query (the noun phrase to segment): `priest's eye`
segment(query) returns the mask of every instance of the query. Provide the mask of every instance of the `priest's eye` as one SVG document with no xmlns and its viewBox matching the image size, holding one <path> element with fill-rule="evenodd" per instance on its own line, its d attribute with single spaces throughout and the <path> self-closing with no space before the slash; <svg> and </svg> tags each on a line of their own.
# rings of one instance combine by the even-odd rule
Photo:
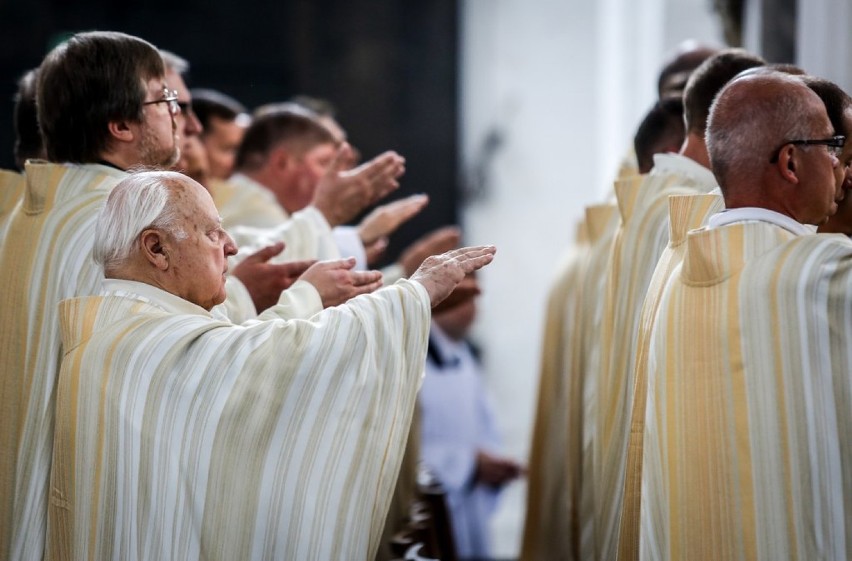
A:
<svg viewBox="0 0 852 561">
<path fill-rule="evenodd" d="M 213 230 L 212 230 L 207 234 L 210 239 L 215 242 L 219 241 L 220 235 L 221 237 L 222 230 L 221 228 L 217 228 Z"/>
</svg>

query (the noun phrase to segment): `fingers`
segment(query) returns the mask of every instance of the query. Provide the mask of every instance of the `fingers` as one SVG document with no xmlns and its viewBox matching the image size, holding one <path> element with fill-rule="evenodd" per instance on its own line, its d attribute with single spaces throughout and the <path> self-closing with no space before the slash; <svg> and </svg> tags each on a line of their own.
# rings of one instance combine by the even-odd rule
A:
<svg viewBox="0 0 852 561">
<path fill-rule="evenodd" d="M 428 204 L 429 200 L 428 195 L 422 194 L 416 194 L 390 203 L 386 205 L 386 211 L 396 218 L 398 224 L 406 221 L 418 213 Z"/>
<path fill-rule="evenodd" d="M 397 179 L 405 172 L 404 159 L 394 152 L 386 152 L 358 168 L 358 172 L 364 176 L 370 184 L 372 189 L 371 197 L 373 201 L 381 199 L 399 186 Z"/>
<path fill-rule="evenodd" d="M 277 242 L 277 243 L 267 246 L 248 256 L 244 261 L 248 261 L 250 260 L 258 262 L 265 262 L 278 255 L 284 250 L 285 246 L 284 242 Z"/>
<path fill-rule="evenodd" d="M 360 287 L 366 285 L 378 283 L 381 287 L 382 279 L 382 273 L 379 271 L 354 271 L 349 274 L 354 287 Z"/>
<path fill-rule="evenodd" d="M 488 245 L 484 246 L 472 246 L 455 249 L 447 252 L 442 255 L 445 257 L 455 259 L 460 262 L 464 262 L 468 260 L 475 260 L 487 256 L 493 256 L 496 252 L 496 247 L 492 245 Z"/>
<path fill-rule="evenodd" d="M 320 261 L 316 263 L 317 266 L 324 269 L 352 269 L 356 263 L 356 259 L 353 257 L 346 258 L 335 260 Z"/>
<path fill-rule="evenodd" d="M 299 277 L 310 267 L 317 261 L 315 260 L 304 260 L 300 261 L 290 261 L 278 264 L 272 265 L 272 272 L 284 277 Z"/>
</svg>

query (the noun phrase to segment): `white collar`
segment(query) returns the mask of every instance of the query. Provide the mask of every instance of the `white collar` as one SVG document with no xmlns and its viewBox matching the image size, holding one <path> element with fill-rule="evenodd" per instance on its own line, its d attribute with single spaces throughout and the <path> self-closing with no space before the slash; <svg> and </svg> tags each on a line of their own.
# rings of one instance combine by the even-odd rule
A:
<svg viewBox="0 0 852 561">
<path fill-rule="evenodd" d="M 653 156 L 654 161 L 654 165 L 650 173 L 652 175 L 677 173 L 691 178 L 711 188 L 717 186 L 717 181 L 711 170 L 688 157 L 674 153 L 660 153 Z"/>
<path fill-rule="evenodd" d="M 129 297 L 143 301 L 160 308 L 169 313 L 198 315 L 213 317 L 211 313 L 199 306 L 180 297 L 149 284 L 140 282 L 120 279 L 103 279 L 101 294 L 114 294 L 120 296 Z"/>
<path fill-rule="evenodd" d="M 751 221 L 767 222 L 782 228 L 796 235 L 810 235 L 816 233 L 816 226 L 806 225 L 802 224 L 788 216 L 769 209 L 757 207 L 740 207 L 742 208 L 727 209 L 711 216 L 708 221 L 707 228 L 716 228 L 735 223 Z"/>
</svg>

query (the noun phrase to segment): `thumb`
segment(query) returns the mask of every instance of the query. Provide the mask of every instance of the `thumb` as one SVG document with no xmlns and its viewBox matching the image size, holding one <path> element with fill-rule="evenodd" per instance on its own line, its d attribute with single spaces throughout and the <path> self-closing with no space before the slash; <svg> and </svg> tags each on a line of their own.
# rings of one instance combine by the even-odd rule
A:
<svg viewBox="0 0 852 561">
<path fill-rule="evenodd" d="M 284 242 L 279 241 L 271 245 L 267 246 L 252 254 L 245 259 L 246 261 L 251 260 L 259 262 L 265 262 L 278 255 L 284 250 L 285 246 Z"/>
</svg>

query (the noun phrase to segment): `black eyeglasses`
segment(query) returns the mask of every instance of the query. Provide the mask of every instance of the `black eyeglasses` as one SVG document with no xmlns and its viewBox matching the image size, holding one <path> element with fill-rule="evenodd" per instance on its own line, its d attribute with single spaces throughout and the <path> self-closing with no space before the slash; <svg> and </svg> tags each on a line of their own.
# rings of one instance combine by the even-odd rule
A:
<svg viewBox="0 0 852 561">
<path fill-rule="evenodd" d="M 142 105 L 149 105 L 163 103 L 167 103 L 169 112 L 174 116 L 178 114 L 181 109 L 180 104 L 178 101 L 178 95 L 176 90 L 170 90 L 164 86 L 163 90 L 163 97 L 162 99 L 143 102 Z"/>
<path fill-rule="evenodd" d="M 839 158 L 847 138 L 843 135 L 837 135 L 832 137 L 824 139 L 794 140 L 789 140 L 785 142 L 774 151 L 772 156 L 769 161 L 771 163 L 777 163 L 781 151 L 787 144 L 800 145 L 825 145 L 829 153 Z"/>
</svg>

